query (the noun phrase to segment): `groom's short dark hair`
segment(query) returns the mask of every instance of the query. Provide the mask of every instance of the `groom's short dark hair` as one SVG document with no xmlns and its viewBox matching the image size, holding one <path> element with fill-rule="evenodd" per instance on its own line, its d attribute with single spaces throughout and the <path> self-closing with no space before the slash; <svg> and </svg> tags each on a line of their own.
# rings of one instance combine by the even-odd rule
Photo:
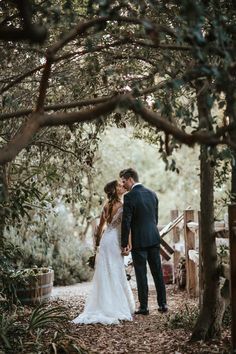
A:
<svg viewBox="0 0 236 354">
<path fill-rule="evenodd" d="M 131 177 L 136 182 L 140 181 L 139 180 L 138 173 L 132 168 L 127 168 L 129 169 L 125 169 L 121 171 L 120 170 L 119 176 L 120 178 L 124 178 L 127 179 Z"/>
</svg>

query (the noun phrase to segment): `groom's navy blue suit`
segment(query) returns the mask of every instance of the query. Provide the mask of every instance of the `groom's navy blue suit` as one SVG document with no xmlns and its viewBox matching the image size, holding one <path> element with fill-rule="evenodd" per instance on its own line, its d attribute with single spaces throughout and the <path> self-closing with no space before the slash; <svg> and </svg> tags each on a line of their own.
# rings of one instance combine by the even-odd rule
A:
<svg viewBox="0 0 236 354">
<path fill-rule="evenodd" d="M 154 192 L 146 188 L 142 184 L 137 184 L 124 197 L 121 238 L 121 245 L 123 248 L 127 246 L 130 231 L 131 231 L 132 247 L 132 257 L 136 276 L 139 300 L 141 309 L 147 309 L 148 303 L 147 263 L 148 262 L 156 287 L 158 305 L 161 307 L 166 304 L 166 293 L 160 258 L 160 235 L 157 227 L 158 219 L 158 198 Z"/>
</svg>

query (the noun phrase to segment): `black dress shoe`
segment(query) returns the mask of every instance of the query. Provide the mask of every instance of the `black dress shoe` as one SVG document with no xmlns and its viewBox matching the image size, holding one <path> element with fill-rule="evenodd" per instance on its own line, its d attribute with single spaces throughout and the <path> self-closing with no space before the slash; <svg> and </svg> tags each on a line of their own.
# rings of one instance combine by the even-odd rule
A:
<svg viewBox="0 0 236 354">
<path fill-rule="evenodd" d="M 168 308 L 166 304 L 163 305 L 158 308 L 158 311 L 162 313 L 168 312 Z"/>
<path fill-rule="evenodd" d="M 137 310 L 136 309 L 135 314 L 138 315 L 138 314 L 145 315 L 149 315 L 149 310 L 147 309 L 141 309 L 141 308 Z"/>
</svg>

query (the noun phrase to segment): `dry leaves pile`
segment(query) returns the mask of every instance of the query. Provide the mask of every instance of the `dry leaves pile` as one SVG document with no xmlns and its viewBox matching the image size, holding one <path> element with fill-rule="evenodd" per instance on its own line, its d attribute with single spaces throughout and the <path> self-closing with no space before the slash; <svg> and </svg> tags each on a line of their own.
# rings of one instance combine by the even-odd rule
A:
<svg viewBox="0 0 236 354">
<path fill-rule="evenodd" d="M 68 327 L 71 336 L 77 339 L 78 343 L 85 348 L 91 353 L 111 354 L 120 353 L 152 353 L 173 354 L 215 353 L 228 354 L 230 351 L 230 333 L 229 328 L 224 328 L 222 332 L 222 338 L 218 340 L 207 343 L 200 342 L 196 343 L 189 343 L 189 339 L 191 334 L 191 327 L 187 321 L 192 318 L 197 307 L 197 301 L 188 298 L 185 292 L 177 291 L 174 286 L 170 285 L 167 288 L 168 294 L 169 314 L 160 314 L 157 310 L 155 290 L 151 289 L 149 296 L 149 302 L 150 316 L 135 316 L 133 322 L 123 322 L 118 325 L 103 325 L 99 324 L 87 325 L 75 325 L 70 323 Z M 84 304 L 84 298 L 80 296 L 74 296 L 67 299 L 63 299 L 63 305 L 67 307 L 71 319 L 78 315 L 82 311 Z M 137 297 L 136 291 L 134 291 L 136 299 Z M 181 323 L 182 320 L 186 322 Z"/>
<path fill-rule="evenodd" d="M 59 292 L 59 297 L 55 297 L 38 312 L 38 317 L 34 315 L 34 321 L 32 317 L 35 307 L 22 307 L 14 314 L 14 323 L 7 332 L 11 348 L 3 348 L 0 337 L 0 354 L 88 354 L 92 353 L 107 354 L 130 353 L 128 354 L 143 353 L 182 354 L 215 353 L 228 354 L 230 350 L 230 328 L 224 327 L 222 333 L 222 338 L 208 343 L 189 343 L 192 327 L 197 316 L 198 310 L 197 300 L 189 299 L 185 292 L 180 292 L 172 285 L 167 286 L 169 314 L 160 314 L 157 310 L 155 290 L 151 288 L 149 296 L 149 302 L 150 316 L 135 315 L 133 322 L 122 322 L 118 325 L 103 325 L 99 324 L 87 325 L 76 325 L 70 322 L 84 309 L 85 296 L 81 291 L 81 287 L 66 287 L 67 292 L 63 294 Z M 49 313 L 54 316 L 57 307 L 59 319 L 54 321 L 54 317 L 48 318 Z M 136 300 L 137 292 L 133 289 Z"/>
</svg>

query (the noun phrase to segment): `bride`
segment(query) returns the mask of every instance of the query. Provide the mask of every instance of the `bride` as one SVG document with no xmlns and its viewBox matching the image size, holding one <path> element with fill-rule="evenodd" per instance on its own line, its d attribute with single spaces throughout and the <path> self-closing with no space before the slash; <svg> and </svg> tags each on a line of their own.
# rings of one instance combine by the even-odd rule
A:
<svg viewBox="0 0 236 354">
<path fill-rule="evenodd" d="M 125 191 L 123 185 L 115 180 L 106 185 L 104 189 L 108 199 L 102 211 L 96 234 L 96 238 L 100 240 L 100 246 L 96 258 L 95 271 L 92 283 L 92 290 L 86 302 L 84 311 L 72 321 L 74 323 L 87 324 L 91 323 L 116 324 L 121 320 L 126 320 L 131 321 L 135 306 L 132 292 L 126 277 L 124 266 L 124 261 L 121 252 L 120 240 L 121 224 L 123 208 L 121 198 Z M 107 226 L 103 234 L 102 233 L 105 226 Z"/>
</svg>

